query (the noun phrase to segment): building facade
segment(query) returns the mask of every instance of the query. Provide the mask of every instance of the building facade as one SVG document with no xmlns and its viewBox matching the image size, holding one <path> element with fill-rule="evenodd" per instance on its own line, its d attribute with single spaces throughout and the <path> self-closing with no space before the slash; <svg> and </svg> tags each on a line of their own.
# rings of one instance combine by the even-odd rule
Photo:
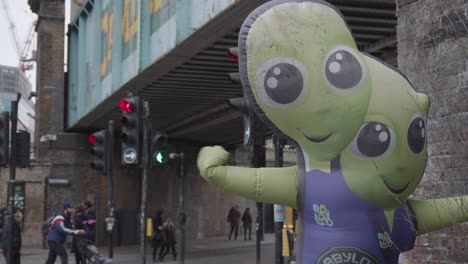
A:
<svg viewBox="0 0 468 264">
<path fill-rule="evenodd" d="M 19 121 L 18 125 L 19 129 L 26 130 L 33 134 L 35 123 L 35 104 L 29 98 L 32 91 L 32 87 L 30 82 L 25 75 L 19 68 L 15 67 L 0 65 L 0 112 L 6 111 L 10 112 L 10 102 L 16 99 L 17 93 L 21 93 L 21 99 L 18 108 L 18 115 Z"/>
</svg>

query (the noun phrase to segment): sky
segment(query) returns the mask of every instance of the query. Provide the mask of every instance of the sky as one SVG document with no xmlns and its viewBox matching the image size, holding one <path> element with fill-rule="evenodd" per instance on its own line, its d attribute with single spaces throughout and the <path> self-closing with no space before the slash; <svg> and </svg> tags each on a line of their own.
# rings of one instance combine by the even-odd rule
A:
<svg viewBox="0 0 468 264">
<path fill-rule="evenodd" d="M 33 22 L 37 19 L 37 15 L 32 12 L 28 4 L 27 5 L 28 0 L 0 0 L 0 64 L 10 66 L 17 67 L 19 64 L 19 56 L 17 51 L 9 28 L 9 24 L 7 18 L 2 2 L 5 2 L 16 29 L 18 41 L 21 48 L 24 44 L 31 29 Z M 35 64 L 33 69 L 25 73 L 31 83 L 34 91 L 35 90 L 36 74 Z M 36 41 L 36 35 L 34 36 L 30 51 L 35 50 L 37 46 Z M 65 6 L 66 10 L 69 10 L 70 0 L 65 0 Z M 69 12 L 66 11 L 65 25 L 69 24 L 68 23 L 69 19 Z"/>
</svg>

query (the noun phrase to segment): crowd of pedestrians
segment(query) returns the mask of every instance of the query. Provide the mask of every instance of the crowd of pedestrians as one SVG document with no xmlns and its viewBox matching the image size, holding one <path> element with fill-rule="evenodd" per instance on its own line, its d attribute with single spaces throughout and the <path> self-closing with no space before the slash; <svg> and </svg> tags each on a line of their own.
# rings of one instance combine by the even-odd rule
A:
<svg viewBox="0 0 468 264">
<path fill-rule="evenodd" d="M 67 236 L 73 236 L 71 251 L 75 257 L 75 263 L 78 264 L 86 263 L 83 255 L 83 251 L 80 247 L 79 240 L 85 241 L 84 244 L 93 244 L 95 241 L 95 229 L 96 219 L 94 206 L 88 201 L 75 206 L 71 203 L 64 203 L 62 207 L 63 211 L 56 214 L 44 222 L 43 227 L 43 234 L 45 234 L 49 251 L 46 264 L 53 264 L 58 256 L 61 260 L 62 264 L 68 263 L 68 255 L 65 249 L 64 244 Z"/>
<path fill-rule="evenodd" d="M 62 264 L 68 263 L 68 255 L 64 245 L 67 236 L 72 236 L 71 251 L 74 255 L 76 264 L 86 263 L 85 257 L 83 256 L 82 241 L 86 241 L 87 245 L 95 243 L 95 232 L 96 218 L 95 209 L 92 203 L 88 201 L 81 204 L 75 205 L 71 203 L 63 203 L 62 211 L 53 215 L 43 223 L 42 232 L 47 242 L 49 252 L 46 264 L 54 264 L 57 257 L 59 257 Z M 163 209 L 158 209 L 152 218 L 153 230 L 153 235 L 151 239 L 153 250 L 152 258 L 154 263 L 163 262 L 166 255 L 171 253 L 174 261 L 177 257 L 175 247 L 176 243 L 175 234 L 175 224 L 173 218 L 165 218 Z M 252 217 L 250 212 L 250 208 L 246 208 L 241 215 L 238 205 L 234 205 L 229 211 L 227 219 L 230 225 L 229 241 L 233 237 L 237 239 L 239 231 L 239 226 L 241 221 L 244 233 L 244 240 L 252 240 Z M 15 209 L 14 215 L 12 247 L 13 251 L 12 260 L 12 264 L 20 264 L 21 238 L 21 229 L 22 215 L 20 210 Z M 8 224 L 7 211 L 5 208 L 0 209 L 0 248 L 6 259 L 7 245 L 8 241 L 5 228 Z"/>
<path fill-rule="evenodd" d="M 42 235 L 46 240 L 49 251 L 46 264 L 50 264 L 55 263 L 57 256 L 61 259 L 61 263 L 68 263 L 68 255 L 64 246 L 67 236 L 73 236 L 71 251 L 75 256 L 75 264 L 86 263 L 82 255 L 82 251 L 79 247 L 78 239 L 85 240 L 87 244 L 94 244 L 95 240 L 95 232 L 96 218 L 94 206 L 88 201 L 75 206 L 71 203 L 64 203 L 61 212 L 55 214 L 47 219 L 42 226 Z M 12 235 L 11 244 L 12 252 L 10 264 L 20 264 L 22 240 L 21 237 L 21 225 L 23 216 L 21 210 L 15 207 L 13 215 Z M 8 244 L 7 228 L 9 225 L 7 214 L 7 208 L 0 208 L 0 249 L 5 259 L 7 258 Z"/>
</svg>

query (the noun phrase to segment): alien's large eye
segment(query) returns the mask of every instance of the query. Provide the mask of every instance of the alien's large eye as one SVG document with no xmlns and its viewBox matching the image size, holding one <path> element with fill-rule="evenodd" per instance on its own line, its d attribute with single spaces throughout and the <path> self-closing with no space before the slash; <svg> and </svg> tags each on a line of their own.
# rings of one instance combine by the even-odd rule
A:
<svg viewBox="0 0 468 264">
<path fill-rule="evenodd" d="M 277 107 L 286 106 L 298 100 L 304 92 L 306 86 L 307 76 L 306 70 L 302 63 L 299 62 L 290 58 L 275 58 L 266 62 L 258 69 L 256 79 L 256 88 L 261 99 L 270 106 Z"/>
<path fill-rule="evenodd" d="M 362 64 L 353 50 L 349 48 L 345 47 L 338 47 L 333 50 L 328 56 L 325 62 L 324 69 L 325 76 L 328 82 L 334 87 L 340 89 L 350 89 L 355 87 L 358 85 L 365 75 L 364 74 Z"/>
<path fill-rule="evenodd" d="M 410 123 L 408 128 L 407 135 L 408 144 L 412 152 L 416 153 L 420 153 L 424 148 L 426 139 L 424 115 L 421 113 L 417 113 L 412 119 Z"/>
<path fill-rule="evenodd" d="M 356 155 L 363 157 L 369 158 L 373 158 L 381 156 L 389 151 L 393 145 L 395 140 L 393 131 L 388 127 L 382 123 L 374 122 L 364 123 L 357 135 L 354 139 L 350 146 L 351 151 Z"/>
</svg>

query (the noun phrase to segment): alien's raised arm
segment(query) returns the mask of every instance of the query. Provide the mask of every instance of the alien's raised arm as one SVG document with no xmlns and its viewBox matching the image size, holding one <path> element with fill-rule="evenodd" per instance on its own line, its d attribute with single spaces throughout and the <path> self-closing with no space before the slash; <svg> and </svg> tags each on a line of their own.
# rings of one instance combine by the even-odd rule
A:
<svg viewBox="0 0 468 264">
<path fill-rule="evenodd" d="M 468 196 L 462 196 L 460 197 L 455 197 L 435 199 L 421 200 L 409 199 L 408 201 L 415 215 L 417 223 L 417 233 L 422 234 L 453 226 L 454 224 L 466 222 L 468 221 Z"/>
<path fill-rule="evenodd" d="M 223 166 L 231 158 L 229 153 L 219 146 L 213 147 L 205 147 L 201 149 L 198 158 L 197 163 L 201 176 L 209 183 L 225 191 L 259 202 L 263 202 L 283 205 L 296 208 L 297 204 L 297 187 L 298 167 L 270 168 L 250 168 L 230 166 Z"/>
</svg>

